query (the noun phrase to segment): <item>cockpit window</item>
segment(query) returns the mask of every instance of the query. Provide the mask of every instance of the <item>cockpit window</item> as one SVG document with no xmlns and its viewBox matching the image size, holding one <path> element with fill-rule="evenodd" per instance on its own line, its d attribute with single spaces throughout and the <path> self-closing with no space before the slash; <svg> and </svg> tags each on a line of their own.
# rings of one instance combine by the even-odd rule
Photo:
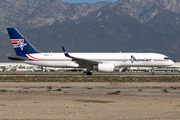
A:
<svg viewBox="0 0 180 120">
<path fill-rule="evenodd" d="M 166 60 L 170 59 L 168 57 L 164 57 L 165 61 Z"/>
</svg>

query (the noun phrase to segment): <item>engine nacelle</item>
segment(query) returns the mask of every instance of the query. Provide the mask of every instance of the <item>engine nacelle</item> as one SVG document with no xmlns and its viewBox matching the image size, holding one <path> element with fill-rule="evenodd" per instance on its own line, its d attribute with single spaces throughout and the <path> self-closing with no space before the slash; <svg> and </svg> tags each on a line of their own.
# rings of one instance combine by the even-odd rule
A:
<svg viewBox="0 0 180 120">
<path fill-rule="evenodd" d="M 94 66 L 94 70 L 98 71 L 107 72 L 113 72 L 114 70 L 114 66 L 115 68 L 114 64 L 106 63 L 101 63 L 103 64 L 99 64 Z"/>
</svg>

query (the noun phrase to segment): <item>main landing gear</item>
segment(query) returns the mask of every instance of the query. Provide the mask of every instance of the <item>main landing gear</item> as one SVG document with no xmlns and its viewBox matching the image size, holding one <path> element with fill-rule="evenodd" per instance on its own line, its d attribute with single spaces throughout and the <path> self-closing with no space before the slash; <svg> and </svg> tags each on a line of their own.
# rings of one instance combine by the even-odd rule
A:
<svg viewBox="0 0 180 120">
<path fill-rule="evenodd" d="M 92 75 L 92 72 L 86 72 L 86 71 L 82 74 L 87 75 Z"/>
<path fill-rule="evenodd" d="M 92 75 L 92 72 L 89 72 L 94 68 L 91 66 L 87 66 L 87 70 L 85 72 L 84 70 L 84 75 Z"/>
</svg>

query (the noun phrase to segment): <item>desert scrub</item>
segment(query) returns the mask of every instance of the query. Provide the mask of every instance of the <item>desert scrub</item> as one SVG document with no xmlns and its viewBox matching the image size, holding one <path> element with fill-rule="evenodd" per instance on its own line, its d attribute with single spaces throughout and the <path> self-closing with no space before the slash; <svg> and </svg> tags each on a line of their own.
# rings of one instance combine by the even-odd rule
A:
<svg viewBox="0 0 180 120">
<path fill-rule="evenodd" d="M 107 93 L 107 95 L 118 95 L 122 92 L 120 91 L 117 91 L 113 92 Z"/>
<path fill-rule="evenodd" d="M 52 90 L 52 86 L 47 86 L 47 90 L 50 91 Z"/>
<path fill-rule="evenodd" d="M 7 90 L 3 89 L 1 90 L 0 91 L 1 92 L 9 92 Z"/>
<path fill-rule="evenodd" d="M 61 90 L 63 89 L 59 88 L 55 90 L 52 91 L 63 91 Z"/>
</svg>

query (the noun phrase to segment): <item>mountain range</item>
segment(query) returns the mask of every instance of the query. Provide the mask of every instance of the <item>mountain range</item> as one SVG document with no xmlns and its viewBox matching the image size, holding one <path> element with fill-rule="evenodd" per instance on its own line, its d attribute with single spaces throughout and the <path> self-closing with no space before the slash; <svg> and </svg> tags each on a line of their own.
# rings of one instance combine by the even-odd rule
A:
<svg viewBox="0 0 180 120">
<path fill-rule="evenodd" d="M 15 54 L 6 31 L 6 27 L 16 27 L 39 51 L 48 52 L 48 51 L 57 52 L 62 52 L 61 47 L 63 44 L 69 52 L 146 52 L 156 52 L 166 54 L 173 60 L 180 61 L 180 47 L 179 49 L 180 41 L 180 1 L 176 0 L 119 0 L 113 3 L 109 2 L 100 2 L 95 4 L 83 3 L 67 3 L 60 0 L 0 0 L 0 37 L 2 42 L 0 45 L 0 62 L 7 62 L 5 54 Z"/>
</svg>

